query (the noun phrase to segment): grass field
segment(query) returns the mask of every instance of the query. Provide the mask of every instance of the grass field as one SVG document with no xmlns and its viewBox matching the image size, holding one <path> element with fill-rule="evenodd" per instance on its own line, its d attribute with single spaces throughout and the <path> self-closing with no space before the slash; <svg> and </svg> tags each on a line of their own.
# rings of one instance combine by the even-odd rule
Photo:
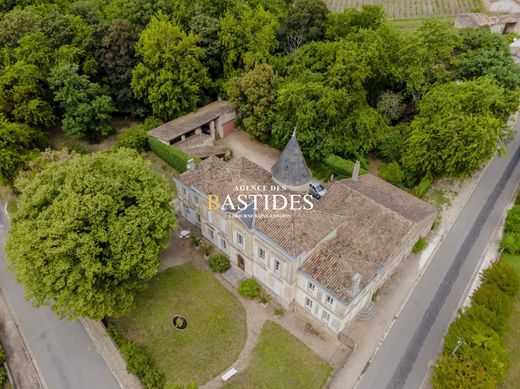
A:
<svg viewBox="0 0 520 389">
<path fill-rule="evenodd" d="M 315 354 L 300 341 L 273 321 L 266 321 L 262 329 L 259 340 L 253 351 L 251 360 L 246 370 L 235 377 L 225 388 L 232 389 L 266 388 L 273 389 L 318 389 L 323 387 L 332 372 L 332 367 Z"/>
<path fill-rule="evenodd" d="M 244 345 L 246 338 L 246 321 L 244 309 L 234 295 L 225 288 L 207 271 L 198 270 L 190 263 L 164 271 L 150 281 L 148 288 L 138 295 L 135 306 L 127 316 L 112 321 L 122 332 L 124 337 L 142 345 L 155 362 L 158 368 L 166 376 L 166 387 L 191 382 L 201 385 L 210 380 L 229 367 L 237 358 Z M 182 315 L 188 319 L 188 328 L 182 331 L 172 328 L 172 317 L 176 314 Z"/>
<path fill-rule="evenodd" d="M 360 8 L 363 4 L 372 5 L 381 5 L 384 7 L 387 17 L 391 19 L 421 18 L 426 17 L 456 15 L 459 13 L 476 11 L 482 9 L 482 5 L 481 0 L 323 0 L 332 12 L 339 12 L 347 8 Z"/>
<path fill-rule="evenodd" d="M 504 340 L 509 350 L 510 366 L 508 373 L 508 375 L 504 381 L 499 387 L 503 389 L 516 389 L 520 388 L 520 327 L 518 323 L 520 323 L 520 294 L 516 300 L 510 320 L 510 327 L 508 331 L 504 336 Z M 510 264 L 520 276 L 520 255 L 503 254 L 500 260 L 503 260 Z"/>
<path fill-rule="evenodd" d="M 394 27 L 400 31 L 405 34 L 409 34 L 415 32 L 422 25 L 424 21 L 431 18 L 414 18 L 412 19 L 393 19 L 389 21 Z M 433 18 L 443 22 L 450 25 L 454 25 L 455 20 L 455 16 L 443 16 L 439 17 L 435 17 Z"/>
</svg>

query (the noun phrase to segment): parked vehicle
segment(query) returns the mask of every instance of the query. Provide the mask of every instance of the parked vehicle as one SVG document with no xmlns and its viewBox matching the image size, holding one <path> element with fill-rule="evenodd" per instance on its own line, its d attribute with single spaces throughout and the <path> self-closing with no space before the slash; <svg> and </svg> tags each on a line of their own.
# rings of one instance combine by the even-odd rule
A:
<svg viewBox="0 0 520 389">
<path fill-rule="evenodd" d="M 327 192 L 327 191 L 321 183 L 317 181 L 313 180 L 309 182 L 309 194 L 311 194 L 315 199 L 319 199 L 323 197 Z"/>
</svg>

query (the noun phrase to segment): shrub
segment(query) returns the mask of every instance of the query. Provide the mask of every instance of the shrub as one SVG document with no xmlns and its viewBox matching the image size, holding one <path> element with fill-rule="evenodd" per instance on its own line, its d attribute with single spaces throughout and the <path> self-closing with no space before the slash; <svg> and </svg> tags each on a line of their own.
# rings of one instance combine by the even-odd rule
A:
<svg viewBox="0 0 520 389">
<path fill-rule="evenodd" d="M 147 117 L 141 125 L 141 126 L 146 132 L 151 130 L 159 126 L 163 123 L 163 121 L 155 117 L 151 116 L 148 117 Z"/>
<path fill-rule="evenodd" d="M 482 273 L 482 280 L 483 284 L 492 284 L 497 286 L 502 292 L 511 297 L 515 297 L 520 289 L 520 278 L 513 268 L 507 263 L 502 261 L 498 261 Z"/>
<path fill-rule="evenodd" d="M 339 178 L 348 178 L 352 176 L 353 171 L 355 163 L 351 161 L 332 154 L 325 158 L 323 162 L 325 166 L 332 170 L 333 173 Z M 366 173 L 366 169 L 360 168 L 360 175 Z"/>
<path fill-rule="evenodd" d="M 118 346 L 127 366 L 127 370 L 131 373 L 136 375 L 145 389 L 158 389 L 164 387 L 164 376 L 158 371 L 150 357 L 145 353 L 141 346 L 124 338 L 119 330 L 114 325 L 109 325 L 107 329 L 115 342 Z"/>
<path fill-rule="evenodd" d="M 276 317 L 280 317 L 284 315 L 285 312 L 284 311 L 282 308 L 278 308 L 274 310 L 274 314 Z"/>
<path fill-rule="evenodd" d="M 479 321 L 487 326 L 492 329 L 499 334 L 503 333 L 507 330 L 508 326 L 508 322 L 506 321 L 500 320 L 496 313 L 484 306 L 475 304 L 469 307 L 465 310 L 464 315 L 466 315 L 475 321 Z"/>
<path fill-rule="evenodd" d="M 133 149 L 139 152 L 148 151 L 149 149 L 148 137 L 146 131 L 140 126 L 125 129 L 119 134 L 117 138 L 116 147 L 124 147 Z"/>
<path fill-rule="evenodd" d="M 430 187 L 432 183 L 432 179 L 430 177 L 426 176 L 421 179 L 421 180 L 417 186 L 415 186 L 412 192 L 416 197 L 422 198 Z"/>
<path fill-rule="evenodd" d="M 513 304 L 511 298 L 500 290 L 495 284 L 482 284 L 474 294 L 472 298 L 472 303 L 475 305 L 481 305 L 486 307 L 497 314 L 497 317 L 501 320 L 507 320 L 512 311 Z"/>
<path fill-rule="evenodd" d="M 240 284 L 238 288 L 238 292 L 244 297 L 249 299 L 253 299 L 258 298 L 260 294 L 262 289 L 260 285 L 256 280 L 252 278 L 248 278 L 240 282 Z"/>
<path fill-rule="evenodd" d="M 202 244 L 201 246 L 200 244 L 200 249 L 204 256 L 208 256 L 210 254 L 212 247 L 206 244 Z"/>
<path fill-rule="evenodd" d="M 227 271 L 231 266 L 229 259 L 226 256 L 222 255 L 214 255 L 216 256 L 211 256 L 209 259 L 209 266 L 212 271 L 221 273 Z"/>
<path fill-rule="evenodd" d="M 506 232 L 501 242 L 501 246 L 507 253 L 516 254 L 520 254 L 520 232 Z"/>
<path fill-rule="evenodd" d="M 260 303 L 265 304 L 266 304 L 271 300 L 271 296 L 262 288 L 258 297 Z"/>
<path fill-rule="evenodd" d="M 397 186 L 401 186 L 404 179 L 404 173 L 400 167 L 396 162 L 385 164 L 381 164 L 378 168 L 378 174 L 381 178 L 390 183 Z"/>
<path fill-rule="evenodd" d="M 517 233 L 520 232 L 520 205 L 516 205 L 508 211 L 506 218 L 504 230 L 506 233 L 511 232 Z"/>
<path fill-rule="evenodd" d="M 200 159 L 193 157 L 174 147 L 169 145 L 164 144 L 157 140 L 153 138 L 149 137 L 148 140 L 150 148 L 157 156 L 163 160 L 169 165 L 181 173 L 186 171 L 188 169 L 186 167 L 187 163 L 190 159 L 194 159 L 196 162 L 200 162 Z"/>
<path fill-rule="evenodd" d="M 426 240 L 422 237 L 420 237 L 413 247 L 412 250 L 413 253 L 416 254 L 422 251 L 426 248 L 427 244 Z"/>
<path fill-rule="evenodd" d="M 199 236 L 195 235 L 191 235 L 190 240 L 192 246 L 194 247 L 198 247 L 201 243 L 201 238 Z"/>
</svg>

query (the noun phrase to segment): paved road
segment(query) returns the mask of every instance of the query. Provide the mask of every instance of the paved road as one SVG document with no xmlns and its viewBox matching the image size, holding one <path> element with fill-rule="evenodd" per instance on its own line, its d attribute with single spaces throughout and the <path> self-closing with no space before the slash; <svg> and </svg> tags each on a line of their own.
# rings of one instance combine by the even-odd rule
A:
<svg viewBox="0 0 520 389">
<path fill-rule="evenodd" d="M 59 321 L 49 309 L 35 309 L 24 300 L 24 291 L 22 287 L 14 282 L 13 276 L 6 269 L 6 262 L 3 247 L 8 226 L 8 220 L 4 210 L 4 204 L 0 204 L 0 288 L 14 310 L 15 317 L 30 352 L 35 361 L 44 385 L 49 389 L 118 389 L 119 385 L 102 358 L 97 352 L 95 347 L 90 338 L 79 322 Z"/>
<path fill-rule="evenodd" d="M 496 158 L 492 161 L 434 256 L 426 270 L 358 385 L 358 389 L 419 389 L 428 371 L 429 365 L 435 359 L 445 331 L 455 313 L 469 283 L 503 214 L 520 179 L 520 135 L 508 147 L 507 157 Z M 520 126 L 517 122 L 516 129 Z"/>
</svg>

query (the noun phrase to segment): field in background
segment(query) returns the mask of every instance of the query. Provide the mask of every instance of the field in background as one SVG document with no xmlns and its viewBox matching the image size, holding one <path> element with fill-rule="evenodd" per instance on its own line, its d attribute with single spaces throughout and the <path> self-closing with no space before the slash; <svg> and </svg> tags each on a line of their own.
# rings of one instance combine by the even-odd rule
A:
<svg viewBox="0 0 520 389">
<path fill-rule="evenodd" d="M 384 7 L 387 17 L 391 19 L 424 18 L 427 17 L 456 15 L 460 13 L 478 11 L 482 10 L 482 4 L 481 0 L 324 0 L 331 11 L 339 12 L 347 8 L 361 8 L 362 5 L 381 5 Z"/>
<path fill-rule="evenodd" d="M 409 34 L 415 32 L 422 24 L 426 20 L 431 18 L 424 18 L 402 19 L 394 19 L 388 20 L 394 27 L 400 31 L 405 34 Z M 446 23 L 450 25 L 454 25 L 455 20 L 455 16 L 444 16 L 440 17 L 433 17 L 436 19 Z"/>
</svg>

